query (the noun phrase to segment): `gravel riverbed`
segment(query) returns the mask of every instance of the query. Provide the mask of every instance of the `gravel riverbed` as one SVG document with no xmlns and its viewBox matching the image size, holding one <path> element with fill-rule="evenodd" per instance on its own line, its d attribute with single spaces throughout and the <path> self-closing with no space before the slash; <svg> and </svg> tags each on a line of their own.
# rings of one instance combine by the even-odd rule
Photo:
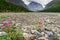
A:
<svg viewBox="0 0 60 40">
<path fill-rule="evenodd" d="M 14 22 L 15 24 L 20 24 L 20 27 L 21 27 L 23 34 L 23 36 L 24 36 L 25 40 L 54 40 L 54 38 L 56 38 L 56 40 L 60 40 L 60 14 L 59 13 L 6 13 L 6 14 L 3 14 L 4 13 L 0 14 L 0 24 L 1 24 L 1 22 L 5 19 L 5 20 L 10 19 L 11 21 Z M 35 27 L 36 24 L 39 27 L 39 30 L 36 29 Z M 44 21 L 43 23 L 39 24 L 39 23 L 41 20 Z M 41 26 L 41 25 L 43 25 Z M 6 18 L 5 18 L 6 17 Z M 40 20 L 40 21 L 39 20 Z M 37 22 L 37 23 L 36 23 Z M 39 24 L 39 25 L 38 25 Z M 39 25 L 40 25 L 40 26 Z M 19 28 L 19 27 L 18 27 Z M 39 31 L 40 30 L 40 31 Z"/>
</svg>

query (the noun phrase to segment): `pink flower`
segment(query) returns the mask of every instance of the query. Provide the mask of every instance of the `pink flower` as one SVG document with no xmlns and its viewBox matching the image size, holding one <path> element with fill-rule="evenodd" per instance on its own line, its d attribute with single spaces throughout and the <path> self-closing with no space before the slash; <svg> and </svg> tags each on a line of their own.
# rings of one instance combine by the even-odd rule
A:
<svg viewBox="0 0 60 40">
<path fill-rule="evenodd" d="M 1 28 L 4 29 L 6 25 L 6 23 L 2 23 L 1 27 L 2 26 Z"/>
<path fill-rule="evenodd" d="M 5 24 L 3 20 L 2 23 L 2 25 L 0 26 L 4 27 L 6 23 Z"/>
<path fill-rule="evenodd" d="M 8 27 L 12 25 L 12 22 L 10 21 L 6 21 L 8 22 L 3 23 L 5 22 L 2 23 L 1 28 L 3 31 L 6 26 L 8 26 Z"/>
<path fill-rule="evenodd" d="M 13 23 L 10 21 L 9 21 L 5 24 L 8 26 L 9 26 Z"/>
<path fill-rule="evenodd" d="M 38 26 L 41 27 L 43 26 L 44 22 L 41 18 L 38 23 Z"/>
</svg>

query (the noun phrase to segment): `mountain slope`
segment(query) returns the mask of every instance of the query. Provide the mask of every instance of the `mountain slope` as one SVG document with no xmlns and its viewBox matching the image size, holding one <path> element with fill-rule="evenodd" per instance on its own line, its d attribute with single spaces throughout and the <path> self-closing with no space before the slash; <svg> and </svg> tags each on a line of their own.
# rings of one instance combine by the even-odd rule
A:
<svg viewBox="0 0 60 40">
<path fill-rule="evenodd" d="M 60 1 L 54 3 L 50 6 L 49 4 L 50 7 L 42 11 L 43 12 L 60 12 Z M 48 7 L 48 6 L 47 5 L 47 7 Z"/>
<path fill-rule="evenodd" d="M 0 0 L 0 12 L 27 12 L 28 10 L 22 6 L 18 6 L 14 4 L 6 2 L 4 1 L 6 0 Z"/>
<path fill-rule="evenodd" d="M 31 12 L 29 11 L 25 8 L 23 6 L 19 6 L 11 3 L 5 2 L 5 0 L 0 0 L 0 12 Z M 60 1 L 55 3 L 54 4 L 47 9 L 46 9 L 40 12 L 60 12 Z"/>
</svg>

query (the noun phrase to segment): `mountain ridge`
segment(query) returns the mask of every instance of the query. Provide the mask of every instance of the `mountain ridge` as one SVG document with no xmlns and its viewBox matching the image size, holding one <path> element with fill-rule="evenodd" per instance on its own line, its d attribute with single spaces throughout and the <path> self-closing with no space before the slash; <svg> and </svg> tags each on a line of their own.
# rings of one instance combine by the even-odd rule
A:
<svg viewBox="0 0 60 40">
<path fill-rule="evenodd" d="M 25 8 L 22 6 L 17 5 L 10 2 L 8 2 L 5 0 L 0 0 L 0 12 L 32 12 L 26 9 L 28 7 Z M 40 12 L 44 11 L 42 12 L 60 12 L 60 8 L 59 10 L 60 6 L 60 1 L 57 2 L 53 4 L 48 8 L 44 10 L 40 11 Z"/>
</svg>

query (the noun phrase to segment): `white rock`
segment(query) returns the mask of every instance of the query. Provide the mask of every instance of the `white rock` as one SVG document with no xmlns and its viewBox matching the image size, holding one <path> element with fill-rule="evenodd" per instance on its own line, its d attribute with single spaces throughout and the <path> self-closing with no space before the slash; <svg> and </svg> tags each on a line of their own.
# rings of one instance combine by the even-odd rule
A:
<svg viewBox="0 0 60 40">
<path fill-rule="evenodd" d="M 56 35 L 60 37 L 60 34 L 58 34 Z"/>
<path fill-rule="evenodd" d="M 7 33 L 3 31 L 1 33 L 0 31 L 0 36 L 5 35 L 7 35 Z"/>
<path fill-rule="evenodd" d="M 37 39 L 42 40 L 48 40 L 48 39 L 44 37 L 40 37 Z"/>
<path fill-rule="evenodd" d="M 44 20 L 49 23 L 51 21 L 48 19 Z"/>
<path fill-rule="evenodd" d="M 25 40 L 28 40 L 29 38 L 29 34 L 27 33 L 23 33 L 23 38 L 24 36 Z"/>
<path fill-rule="evenodd" d="M 42 32 L 41 31 L 41 35 L 44 35 L 46 33 Z"/>
<path fill-rule="evenodd" d="M 48 36 L 49 35 L 45 34 L 45 37 L 48 38 Z"/>
<path fill-rule="evenodd" d="M 21 25 L 21 23 L 16 23 L 16 26 Z"/>
<path fill-rule="evenodd" d="M 16 23 L 15 27 L 18 29 L 21 28 L 21 23 Z"/>
<path fill-rule="evenodd" d="M 30 31 L 33 33 L 36 31 L 32 30 Z"/>
<path fill-rule="evenodd" d="M 51 30 L 53 31 L 54 32 L 55 32 L 55 28 Z"/>
<path fill-rule="evenodd" d="M 32 33 L 40 34 L 41 33 L 36 30 L 31 30 Z"/>
</svg>

